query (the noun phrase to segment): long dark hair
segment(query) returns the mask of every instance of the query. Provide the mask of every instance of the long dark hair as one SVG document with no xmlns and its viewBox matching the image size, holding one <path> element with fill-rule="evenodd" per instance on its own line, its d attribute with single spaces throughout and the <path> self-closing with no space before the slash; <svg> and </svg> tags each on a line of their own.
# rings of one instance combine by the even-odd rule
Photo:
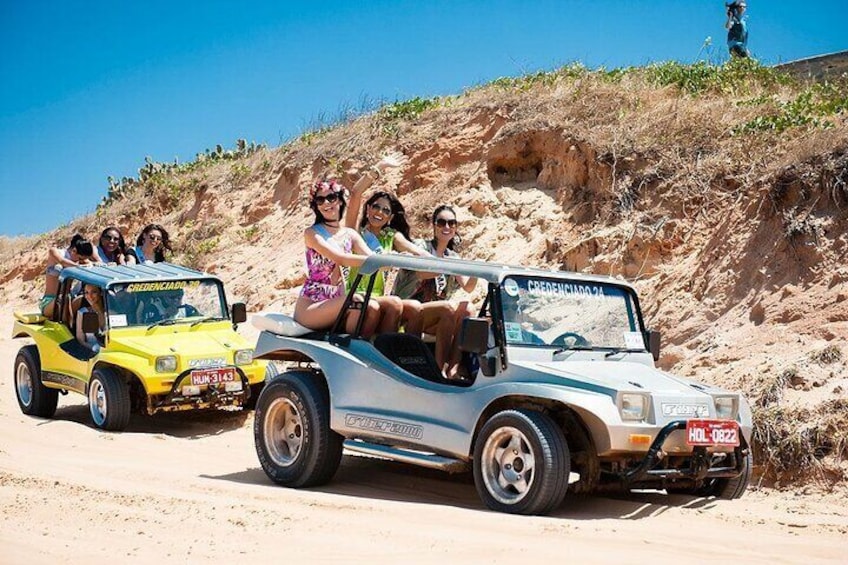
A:
<svg viewBox="0 0 848 565">
<path fill-rule="evenodd" d="M 321 223 L 325 223 L 327 221 L 319 210 L 315 200 L 318 191 L 328 189 L 337 194 L 340 201 L 339 214 L 339 223 L 343 219 L 347 203 L 345 199 L 345 194 L 347 190 L 340 182 L 334 179 L 321 179 L 314 184 L 310 190 L 310 197 L 309 204 L 315 215 L 314 225 Z"/>
<path fill-rule="evenodd" d="M 431 218 L 431 224 L 435 225 L 436 219 L 441 212 L 448 211 L 453 214 L 455 219 L 457 218 L 457 214 L 452 206 L 445 204 L 443 204 L 436 207 Z M 454 237 L 450 239 L 446 247 L 452 251 L 457 251 L 460 243 L 462 242 L 461 238 L 457 233 Z M 435 237 L 432 240 L 434 249 L 437 245 L 437 241 Z M 457 230 L 458 228 L 458 222 L 457 224 Z"/>
<path fill-rule="evenodd" d="M 117 259 L 117 255 L 122 255 L 126 253 L 126 246 L 124 238 L 120 230 L 115 226 L 109 226 L 102 231 L 99 238 L 98 243 L 100 247 L 105 253 L 105 248 L 103 248 L 103 240 L 111 230 L 118 234 L 118 244 L 115 253 L 115 257 L 109 257 L 109 259 Z"/>
<path fill-rule="evenodd" d="M 164 250 L 172 251 L 168 232 L 159 224 L 147 224 L 137 238 L 136 242 L 136 246 L 142 247 L 144 241 L 144 237 L 150 232 L 154 230 L 159 231 L 162 235 L 161 245 L 157 247 L 154 258 L 154 262 L 161 262 L 165 260 L 165 255 Z"/>
<path fill-rule="evenodd" d="M 366 201 L 359 225 L 360 230 L 368 225 L 367 209 L 379 199 L 384 198 L 389 201 L 392 215 L 390 222 L 384 227 L 388 227 L 403 235 L 407 240 L 411 240 L 410 233 L 410 227 L 407 221 L 403 205 L 395 195 L 389 192 L 384 191 L 380 191 L 375 193 Z"/>
<path fill-rule="evenodd" d="M 69 248 L 76 250 L 79 255 L 85 257 L 91 257 L 94 253 L 93 247 L 90 241 L 82 235 L 78 233 L 73 236 L 69 245 Z"/>
</svg>

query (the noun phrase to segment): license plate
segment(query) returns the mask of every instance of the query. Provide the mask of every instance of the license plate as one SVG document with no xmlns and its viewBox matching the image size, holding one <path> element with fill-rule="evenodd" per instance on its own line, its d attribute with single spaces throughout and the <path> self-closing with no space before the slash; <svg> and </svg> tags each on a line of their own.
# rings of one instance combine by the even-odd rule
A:
<svg viewBox="0 0 848 565">
<path fill-rule="evenodd" d="M 207 385 L 214 385 L 222 383 L 232 382 L 236 380 L 236 371 L 232 368 L 222 368 L 218 369 L 210 369 L 194 370 L 190 372 L 191 384 L 200 386 Z"/>
<path fill-rule="evenodd" d="M 739 428 L 737 422 L 730 420 L 715 420 L 693 419 L 687 421 L 686 432 L 688 446 L 737 446 L 740 444 L 739 435 Z"/>
</svg>

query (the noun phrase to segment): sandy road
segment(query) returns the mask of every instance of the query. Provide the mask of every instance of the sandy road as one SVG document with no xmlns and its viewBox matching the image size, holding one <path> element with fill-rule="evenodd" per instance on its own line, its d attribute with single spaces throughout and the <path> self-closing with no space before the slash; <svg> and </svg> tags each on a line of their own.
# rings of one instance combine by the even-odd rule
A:
<svg viewBox="0 0 848 565">
<path fill-rule="evenodd" d="M 9 340 L 10 316 L 6 312 L 0 322 L 0 563 L 92 562 L 114 557 L 121 562 L 281 562 L 300 557 L 321 561 L 433 562 L 437 561 L 534 562 L 566 559 L 579 563 L 608 563 L 613 561 L 779 563 L 845 562 L 848 551 L 848 499 L 844 494 L 823 496 L 759 489 L 733 502 L 640 492 L 626 497 L 568 497 L 562 507 L 549 517 L 518 517 L 491 513 L 483 507 L 468 476 L 450 476 L 385 462 L 346 455 L 336 479 L 325 487 L 299 491 L 272 486 L 259 467 L 253 445 L 252 414 L 233 412 L 133 417 L 128 432 L 112 434 L 93 429 L 82 396 L 63 396 L 53 421 L 23 416 L 15 403 L 11 366 L 22 340 Z"/>
</svg>

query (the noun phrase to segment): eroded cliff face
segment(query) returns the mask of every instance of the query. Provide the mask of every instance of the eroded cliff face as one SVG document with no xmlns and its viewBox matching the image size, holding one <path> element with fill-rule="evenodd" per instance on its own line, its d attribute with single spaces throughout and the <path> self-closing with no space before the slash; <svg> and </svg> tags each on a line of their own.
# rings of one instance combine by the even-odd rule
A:
<svg viewBox="0 0 848 565">
<path fill-rule="evenodd" d="M 34 305 L 40 293 L 46 246 L 64 242 L 76 231 L 95 236 L 105 225 L 117 225 L 132 239 L 146 222 L 160 222 L 170 230 L 177 252 L 173 260 L 215 272 L 226 281 L 232 299 L 245 300 L 251 309 L 290 310 L 304 276 L 302 231 L 313 219 L 306 203 L 307 188 L 318 176 L 335 175 L 349 184 L 384 152 L 399 151 L 407 157 L 405 166 L 381 178 L 375 188 L 395 190 L 406 207 L 414 236 L 430 236 L 429 215 L 436 205 L 449 202 L 458 210 L 464 257 L 618 276 L 637 283 L 648 323 L 663 332 L 662 368 L 746 392 L 754 400 L 758 421 L 760 471 L 773 478 L 799 472 L 842 481 L 848 474 L 846 456 L 848 321 L 848 125 L 842 113 L 826 128 L 799 128 L 778 133 L 740 134 L 738 127 L 755 114 L 751 106 L 741 103 L 759 92 L 687 96 L 674 89 L 625 82 L 614 84 L 586 76 L 523 89 L 492 87 L 474 90 L 408 118 L 391 120 L 380 112 L 271 150 L 263 150 L 244 158 L 157 175 L 92 214 L 42 237 L 4 243 L 0 281 L 8 308 Z M 152 205 L 139 209 L 140 198 Z M 789 96 L 778 88 L 772 96 Z"/>
</svg>

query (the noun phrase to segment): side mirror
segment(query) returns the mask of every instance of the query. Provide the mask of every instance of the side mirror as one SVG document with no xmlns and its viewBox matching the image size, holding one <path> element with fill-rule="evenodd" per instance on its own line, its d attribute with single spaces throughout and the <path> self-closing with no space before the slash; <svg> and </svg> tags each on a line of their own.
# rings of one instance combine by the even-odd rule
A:
<svg viewBox="0 0 848 565">
<path fill-rule="evenodd" d="M 246 304 L 239 302 L 232 305 L 231 317 L 233 324 L 239 324 L 245 322 L 247 319 Z"/>
<path fill-rule="evenodd" d="M 100 326 L 98 314 L 92 311 L 87 311 L 82 314 L 82 328 L 84 333 L 96 333 L 100 330 Z"/>
<path fill-rule="evenodd" d="M 661 332 L 653 330 L 649 330 L 644 333 L 645 337 L 648 347 L 648 349 L 651 353 L 653 357 L 654 361 L 658 361 L 660 354 Z"/>
<path fill-rule="evenodd" d="M 463 320 L 459 338 L 460 350 L 473 353 L 482 354 L 488 352 L 489 330 L 489 320 L 486 318 L 478 318 L 468 317 Z"/>
</svg>

